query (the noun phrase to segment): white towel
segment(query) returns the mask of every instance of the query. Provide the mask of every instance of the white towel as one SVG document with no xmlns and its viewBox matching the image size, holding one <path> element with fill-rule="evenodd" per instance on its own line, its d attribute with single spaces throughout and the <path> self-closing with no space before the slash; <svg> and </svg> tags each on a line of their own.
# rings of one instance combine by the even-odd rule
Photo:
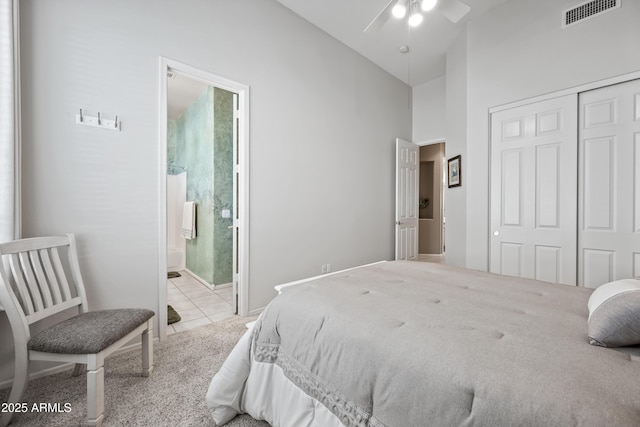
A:
<svg viewBox="0 0 640 427">
<path fill-rule="evenodd" d="M 192 239 L 196 238 L 196 205 L 194 201 L 189 201 L 184 203 L 183 210 L 182 225 L 181 236 L 187 239 Z"/>
</svg>

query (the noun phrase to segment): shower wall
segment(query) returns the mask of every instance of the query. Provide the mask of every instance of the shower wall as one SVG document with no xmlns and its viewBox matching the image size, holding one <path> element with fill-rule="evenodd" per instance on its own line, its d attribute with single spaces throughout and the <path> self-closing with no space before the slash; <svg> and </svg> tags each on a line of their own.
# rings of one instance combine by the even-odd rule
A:
<svg viewBox="0 0 640 427">
<path fill-rule="evenodd" d="M 181 236 L 182 216 L 183 205 L 186 200 L 186 173 L 175 168 L 170 170 L 167 179 L 167 233 L 168 265 L 169 271 L 184 269 L 186 267 L 184 258 L 185 248 L 185 239 Z M 176 254 L 172 259 L 171 254 Z"/>
<path fill-rule="evenodd" d="M 168 124 L 167 139 L 167 156 L 168 160 L 167 175 L 167 264 L 168 271 L 181 270 L 185 268 L 185 251 L 186 245 L 185 240 L 181 234 L 183 204 L 186 200 L 186 173 L 184 168 L 175 164 L 176 148 L 176 120 L 169 120 Z M 172 253 L 179 254 L 172 259 Z"/>
<path fill-rule="evenodd" d="M 177 120 L 169 120 L 168 137 L 168 172 L 187 170 L 186 189 L 186 201 L 196 201 L 196 239 L 186 240 L 186 268 L 204 281 L 212 285 L 217 285 L 231 282 L 231 255 L 232 251 L 231 230 L 228 228 L 232 223 L 230 218 L 222 218 L 223 214 L 231 216 L 232 192 L 233 114 L 231 93 L 208 87 Z M 231 100 L 227 107 L 227 97 Z M 226 117 L 227 112 L 231 114 L 230 118 Z"/>
<path fill-rule="evenodd" d="M 233 197 L 233 128 L 234 124 L 233 113 L 233 93 L 218 88 L 214 88 L 214 219 L 214 283 L 219 284 L 230 283 L 232 279 L 232 236 L 233 230 L 229 228 L 233 223 L 233 213 L 232 209 Z"/>
</svg>

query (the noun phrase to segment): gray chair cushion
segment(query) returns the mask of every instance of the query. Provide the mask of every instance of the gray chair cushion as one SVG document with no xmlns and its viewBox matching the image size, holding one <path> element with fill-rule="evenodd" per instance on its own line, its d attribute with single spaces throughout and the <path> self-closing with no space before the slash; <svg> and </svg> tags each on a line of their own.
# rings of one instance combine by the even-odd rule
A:
<svg viewBox="0 0 640 427">
<path fill-rule="evenodd" d="M 154 312 L 147 309 L 114 309 L 108 310 L 94 311 L 77 315 L 40 332 L 32 337 L 28 346 L 30 350 L 53 353 L 76 354 L 93 354 L 98 353 L 128 334 L 140 325 L 154 316 Z"/>
</svg>

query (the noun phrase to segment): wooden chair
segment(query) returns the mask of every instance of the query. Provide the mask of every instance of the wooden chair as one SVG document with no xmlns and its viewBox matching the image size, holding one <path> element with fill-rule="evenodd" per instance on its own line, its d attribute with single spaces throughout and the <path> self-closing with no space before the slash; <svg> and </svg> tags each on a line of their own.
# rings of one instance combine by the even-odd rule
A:
<svg viewBox="0 0 640 427">
<path fill-rule="evenodd" d="M 87 425 L 101 426 L 104 414 L 104 358 L 138 335 L 142 335 L 142 376 L 149 376 L 153 369 L 153 340 L 152 325 L 154 312 L 146 309 L 117 309 L 97 311 L 89 311 L 84 287 L 80 272 L 74 235 L 70 234 L 65 236 L 30 238 L 0 244 L 0 254 L 5 266 L 0 263 L 0 303 L 5 310 L 11 326 L 15 350 L 15 368 L 13 384 L 8 403 L 20 403 L 28 381 L 29 363 L 33 360 L 75 363 L 74 374 L 79 375 L 83 366 L 87 366 Z M 31 325 L 63 311 L 77 308 L 78 314 L 32 335 Z M 0 419 L 0 427 L 6 426 L 12 418 L 12 413 L 4 413 Z"/>
</svg>

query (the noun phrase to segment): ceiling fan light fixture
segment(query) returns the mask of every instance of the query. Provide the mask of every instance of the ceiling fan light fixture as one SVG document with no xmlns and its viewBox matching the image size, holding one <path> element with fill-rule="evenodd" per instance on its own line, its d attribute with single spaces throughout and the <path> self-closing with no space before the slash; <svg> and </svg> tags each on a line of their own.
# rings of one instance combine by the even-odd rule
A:
<svg viewBox="0 0 640 427">
<path fill-rule="evenodd" d="M 422 15 L 418 13 L 413 13 L 409 18 L 408 22 L 411 27 L 415 27 L 421 24 L 423 20 L 423 16 Z"/>
<path fill-rule="evenodd" d="M 411 7 L 411 12 L 408 21 L 409 26 L 414 27 L 415 27 L 421 24 L 423 20 L 423 17 L 419 9 L 420 9 L 419 2 L 416 0 L 412 0 Z"/>
<path fill-rule="evenodd" d="M 394 16 L 399 19 L 404 18 L 406 14 L 407 10 L 407 0 L 397 0 L 396 4 L 393 6 L 392 11 L 393 16 Z"/>
<path fill-rule="evenodd" d="M 421 7 L 423 11 L 427 12 L 431 10 L 436 6 L 437 2 L 437 0 L 422 0 Z"/>
</svg>

